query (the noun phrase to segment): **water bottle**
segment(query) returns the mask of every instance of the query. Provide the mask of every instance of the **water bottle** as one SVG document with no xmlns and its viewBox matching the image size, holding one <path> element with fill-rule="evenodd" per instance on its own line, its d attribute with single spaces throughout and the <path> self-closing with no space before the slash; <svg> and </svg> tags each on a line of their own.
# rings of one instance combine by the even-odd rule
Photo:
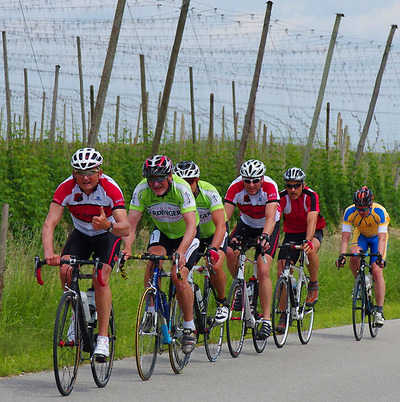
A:
<svg viewBox="0 0 400 402">
<path fill-rule="evenodd" d="M 249 279 L 249 281 L 246 286 L 247 286 L 247 291 L 250 307 L 252 314 L 254 309 L 253 303 L 253 299 L 255 287 L 255 284 L 257 280 L 255 277 L 253 277 Z"/>
<path fill-rule="evenodd" d="M 164 292 L 160 290 L 160 304 L 161 310 L 163 317 L 167 320 L 169 320 L 169 310 L 167 297 L 165 293 L 166 292 Z"/>
<path fill-rule="evenodd" d="M 291 278 L 292 285 L 292 289 L 295 296 L 297 291 L 297 286 L 298 284 L 296 279 L 293 275 Z"/>
<path fill-rule="evenodd" d="M 194 286 L 194 292 L 196 296 L 196 298 L 198 305 L 200 311 L 203 311 L 204 305 L 202 297 L 202 294 L 200 289 L 198 285 L 196 283 Z"/>
<path fill-rule="evenodd" d="M 371 294 L 371 289 L 373 281 L 373 277 L 371 273 L 367 273 L 369 274 L 365 275 L 365 283 L 368 296 Z"/>
<path fill-rule="evenodd" d="M 84 312 L 85 316 L 86 322 L 88 322 L 90 318 L 90 312 L 89 307 L 88 300 L 86 292 L 82 291 L 79 293 L 81 294 L 81 298 L 83 305 Z"/>
<path fill-rule="evenodd" d="M 97 318 L 97 313 L 95 299 L 95 292 L 93 288 L 89 288 L 87 292 L 87 298 L 89 306 L 90 318 L 88 322 L 91 323 L 93 323 Z"/>
</svg>

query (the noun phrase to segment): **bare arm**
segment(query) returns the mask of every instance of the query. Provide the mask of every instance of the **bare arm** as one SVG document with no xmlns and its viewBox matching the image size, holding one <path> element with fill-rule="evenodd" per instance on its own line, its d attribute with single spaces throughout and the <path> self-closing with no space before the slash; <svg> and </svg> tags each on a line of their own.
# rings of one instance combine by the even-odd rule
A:
<svg viewBox="0 0 400 402">
<path fill-rule="evenodd" d="M 228 222 L 230 220 L 233 214 L 235 207 L 234 205 L 227 202 L 225 202 L 224 206 Z"/>
<path fill-rule="evenodd" d="M 340 250 L 340 254 L 346 253 L 348 248 L 348 244 L 350 240 L 351 236 L 351 232 L 342 232 L 342 237 Z"/>
<path fill-rule="evenodd" d="M 48 214 L 43 225 L 42 230 L 42 245 L 43 245 L 46 262 L 47 264 L 56 266 L 60 264 L 60 255 L 56 254 L 55 255 L 53 242 L 54 238 L 54 230 L 57 225 L 60 221 L 63 213 L 64 207 L 56 203 L 52 202 L 49 209 Z"/>
<path fill-rule="evenodd" d="M 211 212 L 211 216 L 214 224 L 216 228 L 211 245 L 213 247 L 217 249 L 218 250 L 224 238 L 226 230 L 226 226 L 225 219 L 224 209 L 219 209 Z"/>
<path fill-rule="evenodd" d="M 306 239 L 312 241 L 313 238 L 316 230 L 316 226 L 318 217 L 318 211 L 309 211 L 307 215 L 307 224 Z"/>
<path fill-rule="evenodd" d="M 140 221 L 142 216 L 142 212 L 140 211 L 134 210 L 130 210 L 128 215 L 128 219 L 130 228 L 130 232 L 128 236 L 124 237 L 124 246 L 123 253 L 129 255 L 131 255 L 132 251 L 132 246 L 135 240 L 137 226 Z"/>
<path fill-rule="evenodd" d="M 263 234 L 264 232 L 270 236 L 272 234 L 275 227 L 276 221 L 275 222 L 277 207 L 278 209 L 278 204 L 277 202 L 274 202 L 266 204 L 265 211 L 265 218 L 266 218 L 263 230 Z"/>
</svg>

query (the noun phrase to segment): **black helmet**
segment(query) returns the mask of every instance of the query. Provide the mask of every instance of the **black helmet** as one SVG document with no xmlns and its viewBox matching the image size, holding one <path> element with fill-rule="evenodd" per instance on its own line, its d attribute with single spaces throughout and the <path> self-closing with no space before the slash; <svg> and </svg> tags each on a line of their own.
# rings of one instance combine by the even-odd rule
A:
<svg viewBox="0 0 400 402">
<path fill-rule="evenodd" d="M 367 186 L 363 186 L 355 192 L 353 197 L 353 201 L 356 206 L 370 206 L 373 202 L 374 197 L 373 193 Z"/>
<path fill-rule="evenodd" d="M 168 176 L 172 171 L 173 166 L 171 160 L 167 156 L 161 155 L 155 155 L 146 159 L 142 167 L 142 174 L 144 177 L 153 176 Z"/>
</svg>

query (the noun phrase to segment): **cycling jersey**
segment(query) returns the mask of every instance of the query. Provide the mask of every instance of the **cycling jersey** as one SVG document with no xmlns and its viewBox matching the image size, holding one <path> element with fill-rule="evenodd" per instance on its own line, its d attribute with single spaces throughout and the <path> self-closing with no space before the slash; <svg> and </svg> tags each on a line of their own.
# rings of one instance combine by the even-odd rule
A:
<svg viewBox="0 0 400 402">
<path fill-rule="evenodd" d="M 85 194 L 76 182 L 72 175 L 58 186 L 54 194 L 52 201 L 64 207 L 68 206 L 73 222 L 75 228 L 85 235 L 94 236 L 105 233 L 105 230 L 94 230 L 92 226 L 92 220 L 94 216 L 100 216 L 100 207 L 103 206 L 105 215 L 109 221 L 114 223 L 115 221 L 111 211 L 118 208 L 125 208 L 125 203 L 122 191 L 116 182 L 109 176 L 102 174 L 97 185 L 89 195 Z"/>
<path fill-rule="evenodd" d="M 286 189 L 280 192 L 280 208 L 283 215 L 283 231 L 286 233 L 301 233 L 307 231 L 307 216 L 309 212 L 315 211 L 320 212 L 319 197 L 317 193 L 305 185 L 299 198 L 295 199 L 291 199 Z M 319 214 L 318 215 L 316 226 L 316 230 L 322 230 L 326 225 L 325 219 Z"/>
<path fill-rule="evenodd" d="M 359 212 L 356 208 L 354 204 L 347 208 L 344 214 L 342 229 L 343 232 L 351 232 L 352 225 L 354 225 L 358 232 L 367 237 L 371 237 L 375 236 L 379 233 L 387 233 L 388 225 L 390 221 L 390 218 L 385 208 L 379 204 L 373 203 L 370 210 L 368 214 L 365 218 L 360 216 Z"/>
<path fill-rule="evenodd" d="M 242 178 L 240 176 L 233 181 L 229 187 L 225 196 L 225 201 L 239 208 L 241 221 L 252 228 L 263 228 L 265 223 L 265 208 L 266 204 L 274 202 L 279 202 L 279 197 L 278 188 L 275 182 L 269 176 L 264 176 L 262 187 L 260 189 L 255 195 L 251 195 L 245 190 Z M 276 222 L 280 220 L 280 214 L 278 210 L 275 217 Z"/>
<path fill-rule="evenodd" d="M 199 215 L 200 223 L 200 239 L 211 237 L 215 232 L 216 228 L 211 215 L 212 212 L 219 209 L 224 209 L 223 205 L 222 200 L 218 191 L 214 186 L 209 183 L 205 181 L 198 181 L 198 187 L 199 191 L 195 198 L 197 210 Z M 225 220 L 226 222 L 226 215 Z"/>
<path fill-rule="evenodd" d="M 185 213 L 193 211 L 196 212 L 196 227 L 199 222 L 199 217 L 196 208 L 196 203 L 190 187 L 186 181 L 173 173 L 172 178 L 174 179 L 169 184 L 169 188 L 163 196 L 156 196 L 148 185 L 147 179 L 143 179 L 134 190 L 130 204 L 130 209 L 143 212 L 146 208 L 156 227 L 170 239 L 176 239 L 182 237 L 186 231 L 186 225 L 182 215 Z"/>
</svg>

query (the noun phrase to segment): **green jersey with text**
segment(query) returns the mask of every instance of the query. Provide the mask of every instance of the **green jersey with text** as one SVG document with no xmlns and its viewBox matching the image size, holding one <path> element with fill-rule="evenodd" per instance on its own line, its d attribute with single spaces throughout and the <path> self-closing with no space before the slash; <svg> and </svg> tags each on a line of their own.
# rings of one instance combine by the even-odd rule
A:
<svg viewBox="0 0 400 402">
<path fill-rule="evenodd" d="M 145 178 L 138 184 L 133 193 L 129 208 L 135 210 L 142 212 L 146 209 L 150 215 L 156 227 L 170 239 L 176 239 L 182 237 L 185 233 L 186 229 L 186 225 L 182 214 L 193 211 L 196 212 L 196 201 L 187 182 L 181 178 L 173 174 L 169 189 L 164 196 L 156 196 L 149 186 Z M 199 215 L 196 213 L 196 226 L 199 222 Z"/>
<path fill-rule="evenodd" d="M 222 200 L 218 191 L 214 186 L 207 182 L 200 180 L 198 183 L 199 193 L 196 197 L 196 204 L 200 219 L 200 238 L 202 239 L 207 238 L 214 235 L 216 228 L 212 218 L 211 214 L 214 210 L 223 209 L 225 214 L 225 212 Z M 226 215 L 225 218 L 226 221 Z"/>
</svg>

